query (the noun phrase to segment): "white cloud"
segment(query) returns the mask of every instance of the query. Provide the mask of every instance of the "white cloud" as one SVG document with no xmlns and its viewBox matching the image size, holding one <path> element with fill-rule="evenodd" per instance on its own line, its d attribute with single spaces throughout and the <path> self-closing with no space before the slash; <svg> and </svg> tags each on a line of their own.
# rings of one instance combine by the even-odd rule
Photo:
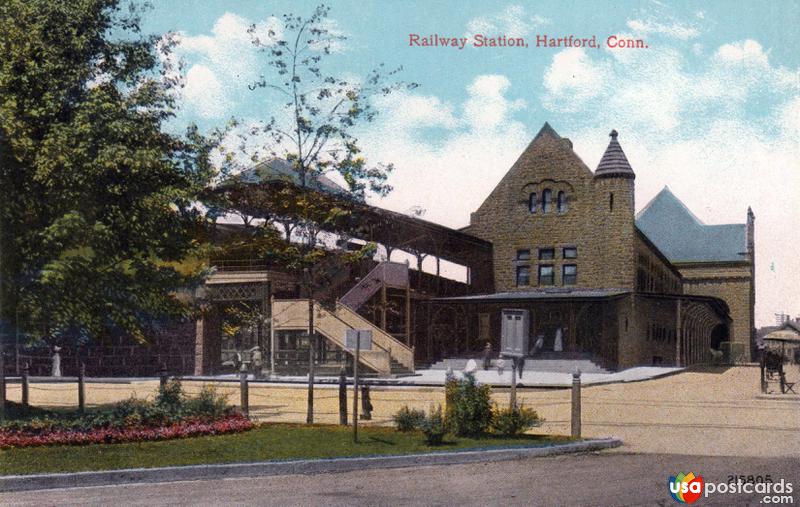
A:
<svg viewBox="0 0 800 507">
<path fill-rule="evenodd" d="M 433 96 L 425 96 L 411 93 L 407 91 L 401 91 L 396 93 L 375 98 L 375 105 L 381 112 L 382 125 L 395 131 L 405 132 L 423 124 L 426 128 L 454 128 L 458 124 L 452 106 Z"/>
<path fill-rule="evenodd" d="M 509 80 L 503 75 L 479 75 L 467 88 L 468 96 L 462 104 L 456 105 L 444 102 L 434 96 L 411 93 L 399 94 L 392 98 L 379 100 L 376 104 L 381 113 L 376 121 L 360 138 L 369 160 L 394 163 L 396 169 L 389 180 L 396 190 L 378 202 L 380 206 L 402 212 L 414 206 L 420 206 L 426 210 L 425 219 L 457 227 L 468 223 L 468 212 L 476 209 L 491 189 L 489 182 L 498 181 L 531 139 L 531 134 L 523 124 L 513 119 L 514 112 L 525 109 L 525 102 L 507 97 L 512 88 Z M 428 136 L 430 128 L 442 129 L 441 135 Z"/>
<path fill-rule="evenodd" d="M 538 15 L 529 15 L 521 5 L 510 5 L 502 11 L 496 14 L 474 18 L 467 23 L 467 31 L 466 36 L 471 37 L 476 34 L 497 35 L 504 35 L 508 37 L 524 37 L 530 34 L 534 28 L 551 23 L 551 20 Z"/>
<path fill-rule="evenodd" d="M 482 75 L 477 77 L 467 89 L 469 96 L 464 105 L 465 119 L 475 130 L 481 130 L 494 129 L 500 126 L 509 118 L 510 114 L 526 107 L 523 99 L 509 100 L 505 97 L 511 82 L 503 75 Z"/>
<path fill-rule="evenodd" d="M 668 24 L 661 23 L 651 20 L 646 20 L 635 19 L 627 21 L 627 26 L 632 30 L 638 34 L 644 35 L 653 34 L 658 34 L 682 40 L 686 40 L 696 38 L 699 34 L 699 30 L 694 27 L 675 22 Z"/>
<path fill-rule="evenodd" d="M 553 62 L 546 70 L 543 81 L 544 88 L 550 94 L 546 97 L 546 101 L 558 104 L 562 107 L 570 107 L 572 111 L 579 110 L 586 101 L 598 95 L 602 90 L 608 79 L 608 72 L 605 65 L 593 63 L 583 48 L 571 48 L 555 54 Z"/>
<path fill-rule="evenodd" d="M 279 38 L 283 31 L 281 21 L 274 17 L 270 17 L 257 23 L 238 15 L 227 12 L 217 19 L 209 35 L 204 34 L 191 36 L 183 32 L 175 34 L 177 42 L 173 57 L 192 62 L 186 76 L 186 86 L 182 98 L 187 108 L 205 118 L 222 118 L 232 112 L 236 102 L 248 97 L 248 86 L 259 78 L 264 56 L 258 52 L 252 41 L 253 36 L 257 37 L 262 44 L 269 45 L 270 41 Z M 247 30 L 255 24 L 252 36 Z"/>
<path fill-rule="evenodd" d="M 247 29 L 254 23 L 250 20 L 232 13 L 224 13 L 215 23 L 212 29 L 212 35 L 189 36 L 185 34 L 180 34 L 179 50 L 182 55 L 191 56 L 211 68 L 223 79 L 254 81 L 258 74 L 258 61 L 260 57 L 256 51 Z M 274 33 L 273 39 L 281 36 L 282 30 L 281 22 L 276 18 L 270 17 L 256 25 L 256 35 L 263 44 L 271 39 L 269 35 L 270 31 Z"/>
<path fill-rule="evenodd" d="M 198 64 L 191 67 L 187 73 L 185 79 L 185 86 L 183 92 L 184 99 L 191 105 L 201 117 L 208 118 L 217 118 L 224 115 L 227 106 L 222 84 L 219 81 L 214 73 L 207 67 L 203 65 Z"/>
<path fill-rule="evenodd" d="M 773 64 L 766 49 L 754 39 L 727 43 L 704 55 L 700 49 L 693 54 L 666 44 L 643 51 L 605 51 L 580 54 L 571 49 L 555 54 L 542 80 L 546 91 L 541 104 L 574 130 L 569 133 L 580 156 L 594 168 L 607 144 L 607 132 L 614 127 L 620 132 L 620 141 L 637 174 L 637 203 L 640 208 L 666 184 L 701 218 L 710 223 L 744 223 L 748 204 L 756 213 L 757 269 L 757 323 L 768 323 L 776 310 L 800 314 L 800 291 L 793 281 L 800 272 L 800 259 L 782 245 L 800 226 L 800 210 L 795 203 L 800 191 L 800 75 L 797 70 Z"/>
<path fill-rule="evenodd" d="M 768 58 L 761 45 L 757 41 L 748 39 L 748 40 L 723 45 L 717 50 L 716 55 L 722 62 L 747 63 L 754 64 L 758 66 L 769 66 Z"/>
</svg>

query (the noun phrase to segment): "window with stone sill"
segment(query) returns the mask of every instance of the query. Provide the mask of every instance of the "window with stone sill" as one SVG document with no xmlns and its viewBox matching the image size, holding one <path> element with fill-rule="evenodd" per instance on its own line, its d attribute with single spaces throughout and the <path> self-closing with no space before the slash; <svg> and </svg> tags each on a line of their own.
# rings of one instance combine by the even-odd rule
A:
<svg viewBox="0 0 800 507">
<path fill-rule="evenodd" d="M 517 266 L 516 271 L 516 283 L 518 287 L 525 286 L 530 286 L 530 266 Z"/>
<path fill-rule="evenodd" d="M 530 249 L 518 249 L 516 253 L 516 260 L 519 261 L 527 261 L 531 259 L 531 254 Z"/>
<path fill-rule="evenodd" d="M 545 215 L 550 212 L 552 207 L 552 191 L 549 189 L 545 189 L 542 193 L 542 211 Z"/>
<path fill-rule="evenodd" d="M 551 265 L 540 265 L 538 268 L 538 279 L 539 285 L 547 286 L 548 285 L 554 285 L 554 267 Z"/>
<path fill-rule="evenodd" d="M 560 190 L 557 194 L 557 204 L 556 202 L 557 212 L 560 214 L 566 213 L 568 208 L 566 192 Z"/>
<path fill-rule="evenodd" d="M 538 251 L 538 259 L 541 260 L 552 260 L 555 258 L 554 253 L 554 248 L 540 248 Z"/>
<path fill-rule="evenodd" d="M 577 281 L 577 266 L 573 264 L 567 264 L 562 266 L 562 285 L 576 285 Z"/>
</svg>

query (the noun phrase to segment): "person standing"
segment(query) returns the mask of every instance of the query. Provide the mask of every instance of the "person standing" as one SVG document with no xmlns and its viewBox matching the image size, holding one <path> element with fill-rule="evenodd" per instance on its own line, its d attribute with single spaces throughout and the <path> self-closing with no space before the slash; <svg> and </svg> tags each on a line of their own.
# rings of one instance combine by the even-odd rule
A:
<svg viewBox="0 0 800 507">
<path fill-rule="evenodd" d="M 490 360 L 492 351 L 490 342 L 487 342 L 484 348 L 483 355 L 483 369 L 487 371 L 490 367 Z"/>
</svg>

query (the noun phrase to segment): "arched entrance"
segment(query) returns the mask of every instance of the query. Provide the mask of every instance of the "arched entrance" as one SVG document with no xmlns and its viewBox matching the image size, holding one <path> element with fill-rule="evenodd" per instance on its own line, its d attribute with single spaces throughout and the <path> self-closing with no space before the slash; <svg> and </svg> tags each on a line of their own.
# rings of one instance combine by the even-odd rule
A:
<svg viewBox="0 0 800 507">
<path fill-rule="evenodd" d="M 729 341 L 729 333 L 728 326 L 724 324 L 720 323 L 712 329 L 710 343 L 710 347 L 715 350 L 720 350 L 722 342 Z"/>
</svg>

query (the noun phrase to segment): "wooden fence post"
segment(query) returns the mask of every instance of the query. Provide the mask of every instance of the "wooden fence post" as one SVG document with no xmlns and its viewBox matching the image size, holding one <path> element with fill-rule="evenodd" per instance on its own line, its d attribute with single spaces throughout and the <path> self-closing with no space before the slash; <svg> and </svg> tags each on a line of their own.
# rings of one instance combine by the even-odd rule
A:
<svg viewBox="0 0 800 507">
<path fill-rule="evenodd" d="M 79 413 L 84 414 L 85 412 L 85 363 L 81 363 L 79 370 L 78 381 L 78 397 Z"/>
<path fill-rule="evenodd" d="M 348 424 L 347 417 L 347 389 L 345 368 L 343 366 L 340 371 L 339 380 L 339 424 L 345 426 Z"/>
<path fill-rule="evenodd" d="M 571 428 L 571 434 L 572 438 L 581 438 L 581 373 L 579 369 L 576 373 L 573 373 L 572 394 Z"/>
<path fill-rule="evenodd" d="M 512 411 L 516 409 L 517 405 L 516 398 L 517 380 L 517 376 L 518 358 L 514 357 L 511 360 L 512 366 L 511 373 L 510 396 L 510 401 L 509 406 Z"/>
<path fill-rule="evenodd" d="M 4 354 L 4 349 L 3 345 L 2 336 L 0 336 L 0 421 L 3 421 L 5 418 L 6 388 L 5 365 Z"/>
<path fill-rule="evenodd" d="M 21 374 L 22 386 L 22 404 L 25 408 L 29 406 L 29 364 L 27 361 L 23 366 Z"/>
<path fill-rule="evenodd" d="M 240 373 L 240 393 L 241 409 L 245 417 L 249 417 L 249 386 L 248 377 L 247 373 Z"/>
<path fill-rule="evenodd" d="M 163 392 L 166 387 L 168 380 L 166 365 L 162 363 L 161 367 L 159 371 L 159 379 L 160 391 Z"/>
</svg>

